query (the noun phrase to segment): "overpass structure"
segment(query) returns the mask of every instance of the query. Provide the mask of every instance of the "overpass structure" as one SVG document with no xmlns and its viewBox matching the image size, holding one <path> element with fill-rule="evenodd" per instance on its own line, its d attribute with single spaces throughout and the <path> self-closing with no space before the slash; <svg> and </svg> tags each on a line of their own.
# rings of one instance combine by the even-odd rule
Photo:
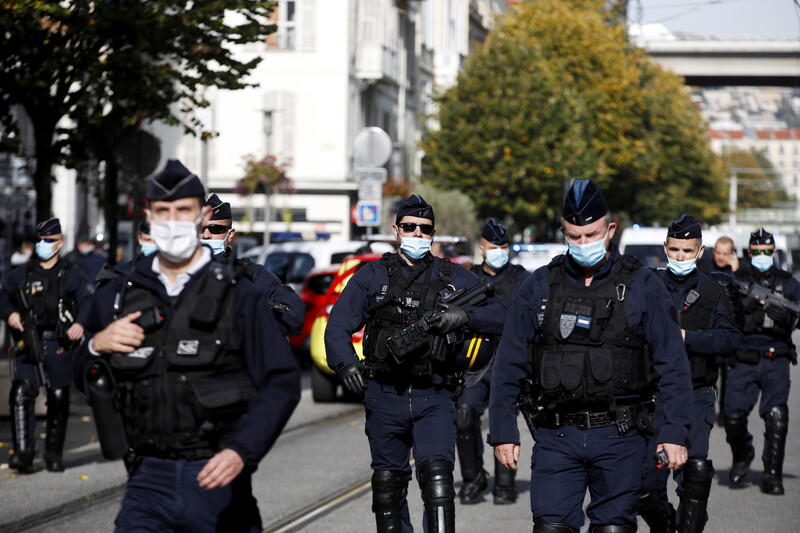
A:
<svg viewBox="0 0 800 533">
<path fill-rule="evenodd" d="M 716 40 L 652 40 L 638 43 L 650 55 L 666 68 L 685 78 L 687 85 L 696 86 L 779 86 L 800 88 L 800 40 L 734 40 L 730 41 Z"/>
</svg>

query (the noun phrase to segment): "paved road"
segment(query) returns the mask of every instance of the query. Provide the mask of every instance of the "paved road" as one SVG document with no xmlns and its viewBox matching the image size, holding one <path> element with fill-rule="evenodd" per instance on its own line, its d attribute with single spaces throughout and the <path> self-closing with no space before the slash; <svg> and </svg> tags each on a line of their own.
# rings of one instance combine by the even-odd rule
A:
<svg viewBox="0 0 800 533">
<path fill-rule="evenodd" d="M 307 385 L 302 400 L 288 427 L 293 429 L 280 438 L 254 477 L 254 491 L 259 501 L 265 528 L 269 531 L 293 531 L 339 533 L 374 530 L 374 519 L 370 510 L 371 496 L 366 483 L 370 477 L 368 448 L 364 430 L 363 412 L 354 404 L 313 404 Z M 120 462 L 104 462 L 100 457 L 88 409 L 77 394 L 70 424 L 65 474 L 55 474 L 41 470 L 30 476 L 18 476 L 8 470 L 6 461 L 10 432 L 7 418 L 0 421 L 0 532 L 20 531 L 53 532 L 56 522 L 61 533 L 111 532 L 126 474 Z M 785 473 L 786 497 L 773 497 L 760 494 L 757 484 L 761 471 L 760 460 L 755 460 L 750 478 L 754 484 L 735 492 L 727 487 L 730 452 L 719 427 L 712 434 L 712 456 L 718 469 L 710 505 L 711 521 L 706 529 L 708 533 L 739 532 L 795 532 L 800 504 L 800 455 L 795 451 L 800 441 L 800 423 L 794 421 L 790 426 Z M 473 506 L 457 506 L 457 527 L 459 532 L 530 531 L 530 437 L 524 434 L 523 451 L 518 481 L 521 495 L 516 505 L 496 506 L 489 501 Z M 345 489 L 354 488 L 353 495 L 293 526 L 282 528 L 288 517 L 300 516 Z M 422 507 L 418 486 L 411 482 L 409 500 L 415 525 L 421 523 Z M 753 415 L 751 422 L 758 449 L 762 446 L 763 421 Z M 800 412 L 800 392 L 795 389 L 790 400 L 790 412 Z M 337 415 L 335 422 L 314 423 Z M 491 465 L 490 451 L 487 447 L 485 461 Z M 79 507 L 80 513 L 70 513 Z"/>
</svg>

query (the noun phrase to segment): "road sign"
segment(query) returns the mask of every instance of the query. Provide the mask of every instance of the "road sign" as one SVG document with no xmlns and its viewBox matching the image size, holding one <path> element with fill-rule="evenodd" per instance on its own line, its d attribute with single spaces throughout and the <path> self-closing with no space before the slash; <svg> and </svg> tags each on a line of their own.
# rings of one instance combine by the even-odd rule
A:
<svg viewBox="0 0 800 533">
<path fill-rule="evenodd" d="M 356 164 L 363 166 L 374 167 L 380 167 L 388 162 L 392 152 L 392 141 L 388 134 L 383 130 L 377 127 L 364 127 L 355 136 L 353 140 L 353 153 Z"/>
<path fill-rule="evenodd" d="M 357 225 L 362 227 L 367 226 L 379 226 L 381 219 L 381 210 L 379 202 L 371 201 L 358 201 L 356 208 L 356 213 Z"/>
<path fill-rule="evenodd" d="M 383 185 L 387 178 L 387 172 L 385 168 L 375 167 L 362 167 L 355 170 L 355 177 L 358 183 L 358 197 L 359 201 L 370 201 L 380 203 L 382 197 Z"/>
</svg>

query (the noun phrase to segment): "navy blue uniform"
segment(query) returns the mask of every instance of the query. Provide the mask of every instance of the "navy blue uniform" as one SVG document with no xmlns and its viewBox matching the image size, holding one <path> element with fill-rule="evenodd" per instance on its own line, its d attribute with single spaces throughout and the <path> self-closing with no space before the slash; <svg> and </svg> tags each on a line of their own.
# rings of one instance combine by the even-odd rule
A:
<svg viewBox="0 0 800 533">
<path fill-rule="evenodd" d="M 402 494 L 403 532 L 412 531 L 404 489 L 411 477 L 410 457 L 412 447 L 419 475 L 419 467 L 427 462 L 442 461 L 448 463 L 452 491 L 452 466 L 455 460 L 456 408 L 449 391 L 443 386 L 442 377 L 434 374 L 427 379 L 414 382 L 409 375 L 384 375 L 368 382 L 365 398 L 366 422 L 365 430 L 371 449 L 371 468 L 375 471 L 399 473 Z M 350 280 L 334 306 L 326 329 L 325 340 L 328 365 L 335 370 L 357 362 L 351 336 L 365 325 L 369 317 L 368 309 L 376 300 L 390 282 L 381 260 L 363 266 Z M 463 307 L 469 318 L 469 330 L 498 335 L 502 330 L 506 307 L 501 299 L 493 296 L 484 307 Z M 450 283 L 456 288 L 471 288 L 481 281 L 479 277 L 454 263 Z M 429 281 L 439 279 L 440 273 L 436 266 L 443 260 L 436 258 L 423 275 L 430 275 Z M 404 276 L 409 276 L 414 267 L 402 266 Z"/>
<path fill-rule="evenodd" d="M 634 428 L 622 432 L 614 425 L 592 429 L 580 429 L 576 426 L 567 425 L 557 429 L 539 427 L 532 457 L 531 509 L 534 520 L 565 524 L 578 530 L 584 523 L 582 506 L 587 485 L 593 498 L 586 511 L 592 524 L 635 524 L 639 492 L 646 467 L 653 461 L 646 454 L 646 438 Z M 646 340 L 659 379 L 658 386 L 664 406 L 665 421 L 657 430 L 657 442 L 685 445 L 691 412 L 691 386 L 687 357 L 680 334 L 675 311 L 664 286 L 650 270 L 640 267 L 634 274 L 631 285 L 624 296 L 627 323 L 632 331 Z M 549 294 L 548 266 L 536 270 L 516 296 L 510 307 L 494 367 L 490 405 L 490 444 L 520 444 L 516 403 L 521 389 L 521 382 L 530 375 L 530 346 L 540 329 L 538 317 Z M 584 271 L 567 255 L 564 259 L 566 276 L 562 281 L 579 290 L 584 286 Z M 595 273 L 591 283 L 592 287 L 607 283 L 611 269 L 622 258 L 613 246 L 610 257 Z"/>
<path fill-rule="evenodd" d="M 150 450 L 133 450 L 143 459 L 131 474 L 117 522 L 119 531 L 135 530 L 145 524 L 159 530 L 171 527 L 179 530 L 206 531 L 261 531 L 260 515 L 250 489 L 250 475 L 277 439 L 300 398 L 300 371 L 282 332 L 270 309 L 264 305 L 265 294 L 245 277 L 239 277 L 234 289 L 233 339 L 237 339 L 247 372 L 256 388 L 255 396 L 250 399 L 247 410 L 220 439 L 214 451 L 228 448 L 238 452 L 246 467 L 229 486 L 209 491 L 199 488 L 195 477 L 209 459 L 185 457 L 182 449 Z M 191 277 L 177 298 L 168 296 L 164 286 L 152 269 L 154 256 L 137 259 L 129 280 L 148 291 L 165 318 L 163 327 L 168 328 L 176 310 L 173 304 L 189 291 L 209 265 L 205 265 Z M 100 288 L 96 295 L 88 328 L 89 337 L 107 327 L 113 321 L 115 296 L 126 278 L 121 275 Z M 93 360 L 86 342 L 81 348 L 81 361 L 85 364 Z"/>
<path fill-rule="evenodd" d="M 46 353 L 44 364 L 51 388 L 67 388 L 72 380 L 72 353 L 61 350 L 61 346 L 67 339 L 55 339 L 50 334 L 43 342 L 43 347 Z M 86 325 L 90 312 L 93 287 L 79 266 L 69 266 L 58 263 L 52 269 L 66 268 L 67 293 L 75 300 L 73 323 Z M 37 272 L 44 272 L 35 256 L 29 263 L 19 266 L 12 271 L 0 290 L 0 318 L 6 321 L 13 312 L 18 311 L 11 302 L 10 295 L 25 286 L 27 273 L 32 269 Z M 26 351 L 16 356 L 16 378 L 28 381 L 35 391 L 42 385 L 37 377 L 34 364 L 30 360 Z M 49 331 L 55 329 L 55 324 L 41 324 L 37 319 L 37 326 L 40 334 L 44 333 L 42 327 Z"/>
<path fill-rule="evenodd" d="M 716 363 L 719 356 L 735 352 L 741 343 L 743 336 L 739 326 L 732 322 L 733 304 L 727 306 L 722 293 L 726 289 L 719 287 L 718 297 L 713 305 L 709 324 L 682 324 L 685 330 L 685 346 L 688 353 L 706 359 L 706 365 L 695 365 L 699 370 L 693 373 L 693 406 L 688 438 L 688 453 L 691 463 L 688 470 L 699 460 L 708 459 L 710 433 L 713 427 L 715 418 L 714 409 L 716 394 L 713 384 L 717 380 Z M 703 306 L 712 304 L 702 299 L 691 302 L 687 297 L 692 290 L 703 295 L 703 285 L 706 280 L 716 285 L 709 275 L 696 271 L 684 276 L 676 276 L 667 269 L 660 269 L 655 272 L 666 287 L 675 307 L 685 313 L 692 305 Z M 669 472 L 666 468 L 659 470 L 651 466 L 643 491 L 660 502 L 663 510 L 671 514 L 666 488 Z M 673 472 L 677 484 L 677 494 L 682 497 L 684 493 L 684 469 Z M 660 403 L 655 416 L 657 425 L 663 424 L 663 414 Z M 657 442 L 651 438 L 648 456 L 655 453 Z M 678 518 L 682 517 L 682 508 L 678 509 Z M 708 462 L 708 468 L 713 475 L 713 468 Z"/>
<path fill-rule="evenodd" d="M 249 261 L 241 260 L 241 262 L 247 264 L 246 268 L 252 268 L 252 281 L 266 296 L 271 302 L 275 316 L 287 336 L 296 335 L 302 331 L 305 315 L 305 305 L 301 298 L 289 287 L 281 283 L 279 279 L 263 265 Z"/>
</svg>

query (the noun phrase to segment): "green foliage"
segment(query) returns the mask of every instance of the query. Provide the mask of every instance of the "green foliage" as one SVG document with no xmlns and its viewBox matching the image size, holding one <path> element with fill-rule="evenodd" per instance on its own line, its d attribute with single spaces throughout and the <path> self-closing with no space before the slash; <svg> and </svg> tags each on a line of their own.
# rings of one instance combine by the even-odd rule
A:
<svg viewBox="0 0 800 533">
<path fill-rule="evenodd" d="M 270 195 L 277 193 L 290 194 L 294 192 L 291 180 L 286 173 L 286 165 L 279 163 L 275 157 L 271 155 L 258 159 L 252 155 L 247 155 L 245 159 L 244 176 L 236 182 L 234 192 L 242 196 L 250 196 L 255 193 L 266 193 Z"/>
<path fill-rule="evenodd" d="M 470 241 L 474 241 L 478 233 L 475 204 L 467 194 L 454 190 L 440 190 L 430 185 L 422 184 L 416 187 L 414 193 L 422 196 L 434 209 L 436 220 L 436 232 L 441 235 L 466 236 Z"/>
<path fill-rule="evenodd" d="M 737 211 L 750 208 L 770 208 L 779 202 L 786 202 L 790 200 L 782 184 L 780 177 L 773 172 L 774 167 L 762 152 L 752 150 L 728 150 L 723 153 L 722 160 L 728 176 L 736 175 L 738 180 L 737 187 Z"/>
<path fill-rule="evenodd" d="M 613 212 L 645 224 L 669 222 L 682 212 L 691 212 L 712 223 L 717 218 L 724 203 L 723 178 L 705 135 L 706 127 L 679 78 L 660 70 L 642 51 L 627 43 L 624 27 L 609 25 L 602 1 L 539 0 L 520 4 L 497 25 L 485 44 L 469 57 L 455 87 L 438 96 L 440 129 L 430 133 L 424 141 L 423 179 L 437 187 L 463 190 L 475 203 L 480 217 L 512 218 L 518 228 L 531 223 L 539 228 L 553 224 L 560 214 L 564 189 L 573 178 L 592 178 L 602 187 Z"/>
</svg>

